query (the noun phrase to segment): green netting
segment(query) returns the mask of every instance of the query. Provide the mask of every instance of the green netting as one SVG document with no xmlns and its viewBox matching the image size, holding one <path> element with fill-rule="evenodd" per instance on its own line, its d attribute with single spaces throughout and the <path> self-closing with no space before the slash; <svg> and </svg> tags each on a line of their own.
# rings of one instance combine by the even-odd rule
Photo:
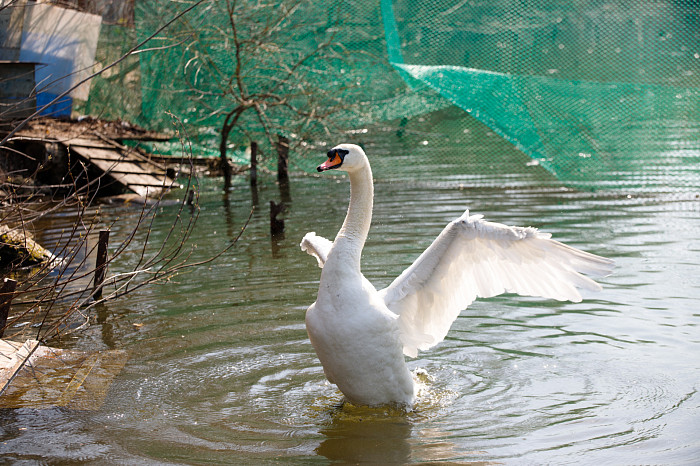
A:
<svg viewBox="0 0 700 466">
<path fill-rule="evenodd" d="M 524 173 L 536 164 L 568 185 L 585 188 L 698 189 L 700 182 L 700 7 L 696 1 L 551 1 L 480 0 L 462 1 L 385 0 L 324 1 L 312 0 L 272 2 L 211 0 L 203 3 L 155 37 L 139 55 L 138 77 L 127 82 L 141 87 L 141 115 L 126 115 L 155 128 L 171 127 L 173 114 L 186 124 L 199 152 L 217 156 L 221 125 L 231 111 L 242 104 L 241 89 L 249 96 L 258 96 L 257 107 L 242 112 L 228 139 L 230 151 L 245 163 L 245 148 L 252 139 L 262 144 L 264 157 L 274 160 L 273 142 L 279 133 L 289 138 L 294 148 L 293 166 L 308 171 L 318 163 L 319 149 L 342 140 L 371 144 L 377 127 L 401 135 L 408 126 L 420 148 L 403 141 L 384 143 L 383 153 L 398 157 L 420 151 L 421 159 L 433 149 L 437 162 L 454 167 L 465 161 L 471 171 L 488 171 L 497 158 L 510 158 L 520 164 Z M 136 35 L 141 41 L 188 4 L 159 0 L 136 5 Z M 464 143 L 476 142 L 451 131 L 458 126 L 463 133 L 497 134 L 530 159 L 528 164 L 513 150 L 484 151 Z M 427 114 L 457 116 L 448 107 L 461 108 L 463 122 L 448 129 Z M 106 86 L 97 85 L 95 102 L 104 103 Z M 273 92 L 275 98 L 259 98 Z"/>
<path fill-rule="evenodd" d="M 165 127 L 171 124 L 170 112 L 186 123 L 200 128 L 195 139 L 206 152 L 217 153 L 221 126 L 231 112 L 250 101 L 251 107 L 242 112 L 228 139 L 231 151 L 247 146 L 250 140 L 261 144 L 263 155 L 272 160 L 273 144 L 279 134 L 288 137 L 299 153 L 305 146 L 323 145 L 327 139 L 335 140 L 346 131 L 368 123 L 412 116 L 451 105 L 424 85 L 421 92 L 405 92 L 405 85 L 386 59 L 386 49 L 379 2 L 306 1 L 265 2 L 207 1 L 150 42 L 151 51 L 140 53 L 142 83 L 143 117 L 153 125 Z M 183 6 L 170 0 L 137 5 L 137 28 L 140 40 L 156 29 L 163 18 L 171 17 Z M 294 163 L 302 169 L 310 169 L 318 163 L 318 150 L 314 150 L 315 158 L 305 161 L 297 157 Z"/>
<path fill-rule="evenodd" d="M 565 183 L 583 187 L 698 187 L 700 178 L 700 8 L 696 1 L 578 1 L 572 2 L 495 0 L 460 2 L 382 0 L 390 61 L 404 75 L 426 84 L 522 150 Z"/>
<path fill-rule="evenodd" d="M 122 62 L 91 81 L 90 98 L 75 109 L 79 112 L 105 119 L 124 119 L 132 122 L 148 125 L 149 121 L 142 120 L 141 81 L 140 65 L 138 55 L 127 56 Z M 116 25 L 102 24 L 95 59 L 99 67 L 106 66 L 116 61 L 136 45 L 136 31 L 131 29 Z"/>
</svg>

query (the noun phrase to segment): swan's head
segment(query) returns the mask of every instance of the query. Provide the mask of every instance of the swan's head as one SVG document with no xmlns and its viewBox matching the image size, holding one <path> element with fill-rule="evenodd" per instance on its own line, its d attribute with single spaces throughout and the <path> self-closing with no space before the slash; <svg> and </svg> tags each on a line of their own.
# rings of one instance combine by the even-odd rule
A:
<svg viewBox="0 0 700 466">
<path fill-rule="evenodd" d="M 320 172 L 333 169 L 338 169 L 343 171 L 350 172 L 357 170 L 367 165 L 368 161 L 363 149 L 356 145 L 352 144 L 340 144 L 331 149 L 327 154 L 328 160 L 316 168 Z"/>
</svg>

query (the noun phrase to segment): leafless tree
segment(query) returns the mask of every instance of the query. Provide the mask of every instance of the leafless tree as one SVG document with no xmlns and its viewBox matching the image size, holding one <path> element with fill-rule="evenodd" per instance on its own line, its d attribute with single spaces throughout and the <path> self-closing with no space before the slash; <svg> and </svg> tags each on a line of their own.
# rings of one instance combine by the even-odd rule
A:
<svg viewBox="0 0 700 466">
<path fill-rule="evenodd" d="M 356 103 L 343 99 L 344 91 L 356 85 L 349 76 L 343 76 L 341 69 L 350 58 L 337 38 L 339 17 L 331 18 L 317 10 L 319 3 L 306 0 L 263 1 L 227 0 L 208 4 L 207 22 L 189 22 L 173 40 L 182 37 L 191 37 L 184 46 L 186 63 L 184 68 L 190 99 L 209 111 L 203 117 L 217 120 L 220 125 L 219 154 L 226 187 L 230 184 L 231 170 L 227 157 L 229 140 L 235 131 L 239 140 L 257 141 L 259 137 L 267 142 L 266 146 L 272 151 L 279 135 L 295 140 L 303 140 L 308 133 L 330 134 Z"/>
</svg>

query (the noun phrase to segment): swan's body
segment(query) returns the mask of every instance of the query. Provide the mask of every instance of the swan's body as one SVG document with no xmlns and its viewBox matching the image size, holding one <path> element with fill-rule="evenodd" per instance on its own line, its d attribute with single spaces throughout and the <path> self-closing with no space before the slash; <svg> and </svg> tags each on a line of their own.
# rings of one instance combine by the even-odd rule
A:
<svg viewBox="0 0 700 466">
<path fill-rule="evenodd" d="M 404 354 L 415 358 L 418 350 L 427 350 L 442 341 L 459 313 L 478 297 L 490 297 L 506 292 L 580 302 L 581 297 L 577 289 L 600 290 L 599 285 L 580 273 L 604 275 L 612 270 L 612 261 L 562 244 L 533 228 L 519 228 L 483 221 L 480 216 L 469 216 L 468 211 L 449 224 L 421 256 L 385 289 L 378 292 L 360 272 L 361 253 L 370 227 L 373 201 L 373 181 L 369 163 L 362 149 L 354 145 L 342 144 L 328 152 L 329 160 L 318 167 L 319 171 L 338 169 L 348 172 L 351 186 L 350 205 L 343 225 L 333 242 L 312 233 L 306 235 L 300 244 L 303 250 L 316 257 L 322 270 L 317 300 L 306 312 L 307 331 L 329 381 L 337 386 L 350 402 L 369 406 L 393 403 L 411 406 L 415 398 L 414 382 L 405 362 Z"/>
</svg>

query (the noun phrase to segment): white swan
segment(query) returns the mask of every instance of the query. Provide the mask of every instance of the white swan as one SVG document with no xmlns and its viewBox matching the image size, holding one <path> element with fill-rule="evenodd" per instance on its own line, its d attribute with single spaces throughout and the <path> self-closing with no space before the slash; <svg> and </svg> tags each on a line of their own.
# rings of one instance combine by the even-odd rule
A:
<svg viewBox="0 0 700 466">
<path fill-rule="evenodd" d="M 385 289 L 377 291 L 362 274 L 360 268 L 361 253 L 370 227 L 373 202 L 373 181 L 369 162 L 363 150 L 356 145 L 341 144 L 328 151 L 328 160 L 317 168 L 318 172 L 335 169 L 349 173 L 351 191 L 349 207 L 344 223 L 333 242 L 312 233 L 306 234 L 301 243 L 301 249 L 316 257 L 322 270 L 317 300 L 306 310 L 307 331 L 329 381 L 335 383 L 350 403 L 373 406 L 393 403 L 412 407 L 416 394 L 415 384 L 405 362 L 404 354 L 414 358 L 418 351 L 429 349 L 442 341 L 460 312 L 478 297 L 491 297 L 506 292 L 579 302 L 582 298 L 577 289 L 600 290 L 598 283 L 580 274 L 606 275 L 612 271 L 613 261 L 566 246 L 534 228 L 512 227 L 482 220 L 482 216 L 470 216 L 468 211 L 448 225 L 420 257 Z"/>
</svg>

